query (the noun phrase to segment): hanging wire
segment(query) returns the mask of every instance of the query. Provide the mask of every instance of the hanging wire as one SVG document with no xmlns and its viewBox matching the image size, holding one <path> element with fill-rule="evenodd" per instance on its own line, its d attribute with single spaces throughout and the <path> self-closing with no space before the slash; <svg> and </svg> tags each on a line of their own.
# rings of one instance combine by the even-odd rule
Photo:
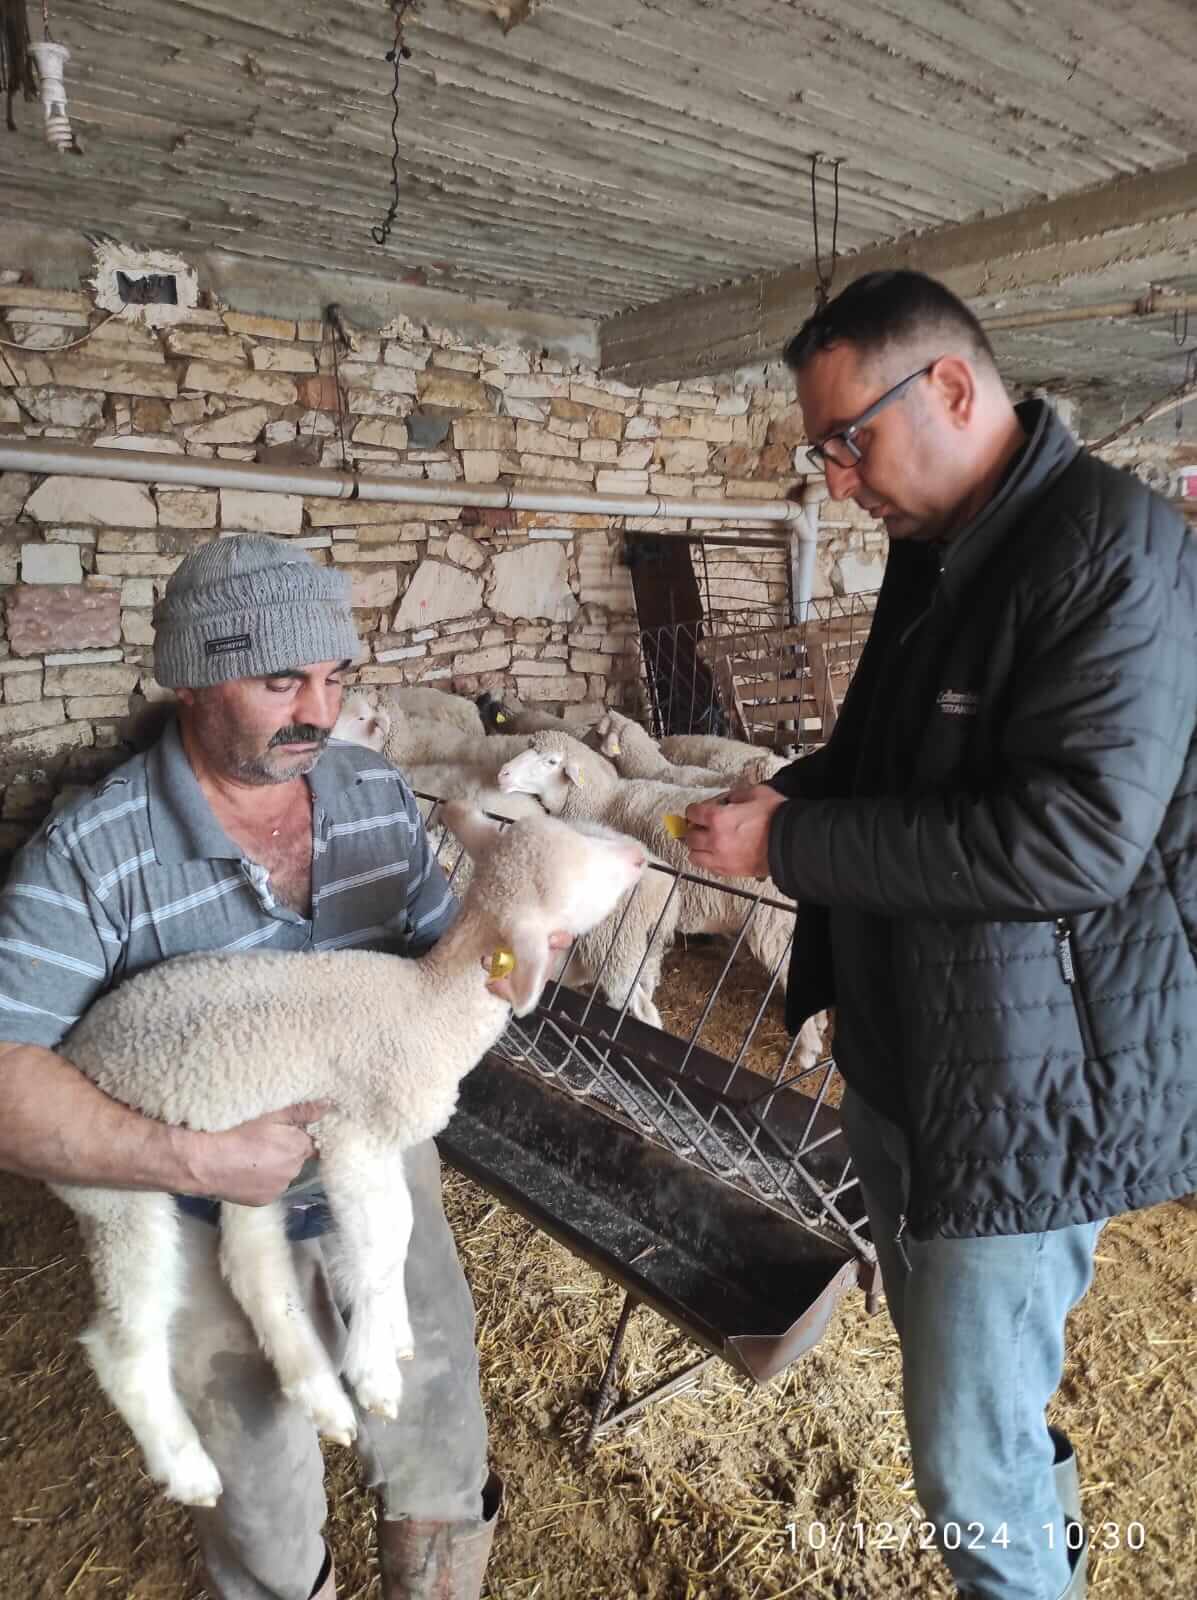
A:
<svg viewBox="0 0 1197 1600">
<path fill-rule="evenodd" d="M 821 311 L 827 303 L 835 273 L 838 257 L 839 173 L 842 158 L 828 158 L 821 152 L 814 152 L 811 157 L 810 177 L 812 222 L 814 238 L 815 272 L 817 281 L 816 300 L 816 309 Z M 819 237 L 819 212 L 816 179 L 816 170 L 820 162 L 829 162 L 833 169 L 834 189 L 834 203 L 830 260 L 826 272 L 823 267 Z"/>
<path fill-rule="evenodd" d="M 1189 335 L 1189 309 L 1186 303 L 1183 312 L 1183 322 L 1179 308 L 1173 309 L 1172 322 L 1172 336 L 1174 344 L 1179 348 L 1183 348 L 1187 343 Z"/>
<path fill-rule="evenodd" d="M 329 304 L 322 315 L 321 338 L 316 357 L 317 374 L 327 376 L 325 365 L 325 350 L 331 345 L 333 381 L 336 393 L 336 418 L 342 470 L 348 470 L 351 466 L 345 431 L 345 402 L 339 376 L 339 347 L 342 342 L 349 344 L 339 305 Z M 309 436 L 309 446 L 316 447 L 319 412 L 323 407 L 313 406 Z"/>
<path fill-rule="evenodd" d="M 46 42 L 54 42 L 50 27 L 48 4 L 48 0 L 42 0 L 43 37 Z"/>
<path fill-rule="evenodd" d="M 1182 435 L 1186 402 L 1197 390 L 1197 349 L 1188 352 L 1183 376 L 1180 388 L 1181 400 L 1175 411 L 1175 432 L 1178 443 Z"/>
<path fill-rule="evenodd" d="M 0 347 L 11 349 L 34 355 L 51 354 L 55 356 L 79 347 L 112 321 L 131 308 L 126 304 L 109 313 L 98 323 L 81 336 L 65 344 L 52 347 L 46 351 L 36 350 L 31 346 L 0 338 Z"/>
<path fill-rule="evenodd" d="M 345 415 L 343 397 L 339 375 L 339 350 L 341 335 L 337 325 L 338 321 L 337 308 L 330 306 L 328 313 L 333 329 L 332 346 L 334 379 L 337 395 L 337 421 L 342 470 L 348 470 L 350 464 L 345 435 Z"/>
<path fill-rule="evenodd" d="M 391 178 L 392 198 L 386 215 L 382 223 L 371 228 L 371 236 L 376 244 L 385 247 L 397 216 L 400 201 L 398 124 L 400 108 L 399 103 L 399 71 L 401 63 L 411 57 L 411 51 L 404 41 L 403 29 L 407 14 L 414 9 L 415 0 L 392 0 L 395 26 L 394 43 L 384 58 L 393 65 L 393 79 L 391 91 L 393 110 L 391 122 Z"/>
</svg>

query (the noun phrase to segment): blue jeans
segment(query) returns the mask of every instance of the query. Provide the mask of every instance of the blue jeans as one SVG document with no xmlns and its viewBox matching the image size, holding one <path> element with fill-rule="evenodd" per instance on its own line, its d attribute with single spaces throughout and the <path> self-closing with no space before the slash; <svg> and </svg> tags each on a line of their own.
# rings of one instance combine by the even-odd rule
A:
<svg viewBox="0 0 1197 1600">
<path fill-rule="evenodd" d="M 902 1348 L 904 1401 L 916 1490 L 946 1563 L 961 1592 L 981 1600 L 1059 1600 L 1070 1581 L 1070 1560 L 1053 1475 L 1054 1448 L 1044 1411 L 1058 1386 L 1063 1366 L 1065 1318 L 1091 1283 L 1093 1257 L 1100 1221 L 1031 1235 L 894 1241 L 910 1190 L 909 1153 L 904 1133 L 849 1089 L 841 1106 L 844 1130 L 863 1191 L 892 1319 Z"/>
</svg>

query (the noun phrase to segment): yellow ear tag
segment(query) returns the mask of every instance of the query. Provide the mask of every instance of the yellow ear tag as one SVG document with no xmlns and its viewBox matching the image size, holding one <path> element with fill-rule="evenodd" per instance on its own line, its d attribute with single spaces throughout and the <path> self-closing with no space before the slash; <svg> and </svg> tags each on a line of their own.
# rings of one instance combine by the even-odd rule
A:
<svg viewBox="0 0 1197 1600">
<path fill-rule="evenodd" d="M 582 770 L 579 768 L 574 775 L 573 781 L 578 788 L 584 786 L 584 776 Z"/>
<path fill-rule="evenodd" d="M 508 720 L 507 716 L 501 712 L 497 712 L 495 717 L 496 724 L 503 724 Z"/>
<path fill-rule="evenodd" d="M 516 963 L 513 953 L 509 950 L 500 947 L 493 952 L 489 972 L 490 978 L 494 980 L 504 978 L 513 971 Z"/>
<path fill-rule="evenodd" d="M 617 741 L 610 746 L 610 754 L 613 756 L 617 756 L 621 754 L 621 747 Z"/>
<path fill-rule="evenodd" d="M 667 833 L 676 840 L 684 839 L 692 826 L 685 817 L 677 814 L 666 814 L 663 818 L 663 825 Z"/>
</svg>

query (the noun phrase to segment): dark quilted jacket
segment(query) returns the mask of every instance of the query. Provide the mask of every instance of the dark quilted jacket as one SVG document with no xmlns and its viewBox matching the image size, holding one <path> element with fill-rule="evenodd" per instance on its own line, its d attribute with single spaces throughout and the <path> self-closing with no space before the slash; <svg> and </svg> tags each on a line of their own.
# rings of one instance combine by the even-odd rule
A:
<svg viewBox="0 0 1197 1600">
<path fill-rule="evenodd" d="M 779 888 L 799 901 L 799 931 L 788 987 L 789 1026 L 835 1000 L 826 907 L 857 908 L 891 975 L 905 1116 L 914 1162 L 909 1228 L 916 1235 L 960 1236 L 1040 1231 L 1110 1215 L 1197 1191 L 1197 544 L 1175 512 L 1136 480 L 1082 452 L 1046 405 L 1019 407 L 1031 441 L 1009 480 L 979 518 L 938 556 L 928 546 L 893 545 L 869 641 L 829 745 L 779 774 L 774 785 L 793 799 L 776 813 L 770 836 L 770 870 Z M 836 948 L 837 963 L 867 956 L 875 972 L 878 952 Z M 869 711 L 884 700 L 888 712 L 880 727 Z"/>
</svg>

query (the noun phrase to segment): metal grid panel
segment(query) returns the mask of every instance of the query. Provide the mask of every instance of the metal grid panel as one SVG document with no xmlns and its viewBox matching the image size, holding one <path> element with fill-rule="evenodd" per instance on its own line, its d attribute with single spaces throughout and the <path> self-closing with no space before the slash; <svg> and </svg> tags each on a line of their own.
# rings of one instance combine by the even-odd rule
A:
<svg viewBox="0 0 1197 1600">
<path fill-rule="evenodd" d="M 810 601 L 805 622 L 760 626 L 756 607 L 722 613 L 712 610 L 702 621 L 643 630 L 640 635 L 640 668 L 654 734 L 718 733 L 774 748 L 810 749 L 826 741 L 867 636 L 876 604 L 876 591 Z"/>
<path fill-rule="evenodd" d="M 743 905 L 743 921 L 693 1028 L 684 1039 L 648 1027 L 628 1015 L 628 1003 L 616 1011 L 597 1000 L 604 973 L 594 974 L 594 990 L 586 1000 L 558 983 L 549 986 L 537 1012 L 523 1020 L 513 1019 L 495 1051 L 506 1061 L 585 1102 L 687 1163 L 809 1229 L 833 1234 L 864 1260 L 874 1260 L 874 1250 L 861 1229 L 862 1205 L 842 1203 L 857 1185 L 837 1120 L 825 1110 L 836 1073 L 830 1055 L 807 1067 L 799 1065 L 797 1038 L 771 1053 L 768 1063 L 745 1064 L 767 1009 L 784 982 L 792 934 L 768 980 L 756 1011 L 732 1057 L 716 1055 L 701 1045 L 703 1027 L 732 984 L 732 968 L 754 917 L 772 907 L 793 918 L 794 905 L 778 898 L 719 885 Z M 438 856 L 453 884 L 464 869 L 449 836 L 438 839 Z M 695 876 L 659 864 L 651 868 L 671 879 L 670 899 Z M 648 932 L 637 978 L 644 972 L 650 946 L 659 935 L 660 921 Z M 429 832 L 437 838 L 437 802 L 430 796 Z M 634 915 L 631 898 L 620 912 L 624 919 Z"/>
</svg>

